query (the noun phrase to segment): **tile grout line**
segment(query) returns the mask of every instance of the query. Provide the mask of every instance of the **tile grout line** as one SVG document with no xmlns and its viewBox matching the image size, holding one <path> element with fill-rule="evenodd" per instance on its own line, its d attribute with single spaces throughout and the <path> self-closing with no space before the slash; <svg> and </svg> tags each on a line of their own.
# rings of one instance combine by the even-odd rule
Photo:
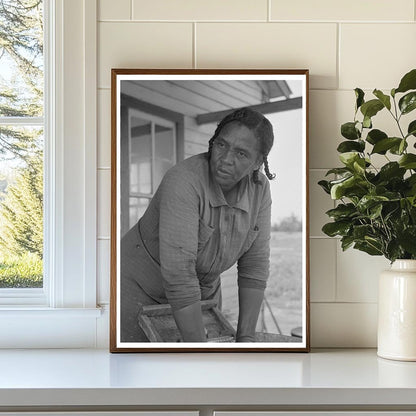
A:
<svg viewBox="0 0 416 416">
<path fill-rule="evenodd" d="M 251 23 L 255 24 L 260 23 L 298 24 L 314 25 L 317 24 L 333 25 L 340 24 L 369 25 L 381 25 L 388 24 L 395 25 L 393 24 L 404 25 L 402 24 L 414 25 L 415 21 L 411 20 L 347 20 L 284 20 L 280 19 L 268 21 L 268 18 L 264 19 L 254 19 L 250 20 L 244 19 L 237 19 L 233 20 L 229 19 L 209 19 L 205 20 L 201 19 L 143 19 L 126 19 L 118 18 L 120 19 L 101 18 L 96 20 L 99 23 L 209 23 L 213 24 L 218 23 L 228 24 L 237 23 Z M 131 10 L 131 14 L 135 11 L 132 5 Z"/>
<path fill-rule="evenodd" d="M 130 0 L 130 20 L 133 21 L 133 1 L 135 0 Z"/>
<path fill-rule="evenodd" d="M 337 45 L 336 64 L 337 82 L 336 89 L 339 90 L 340 84 L 340 75 L 341 61 L 340 63 L 341 57 L 341 30 L 341 24 L 337 22 L 337 30 L 336 39 Z"/>
<path fill-rule="evenodd" d="M 267 22 L 270 23 L 272 19 L 270 18 L 272 17 L 271 14 L 271 0 L 268 0 L 267 3 Z"/>
<path fill-rule="evenodd" d="M 334 287 L 334 294 L 333 299 L 334 297 L 334 303 L 338 303 L 338 254 L 338 244 L 340 244 L 340 240 L 338 240 L 337 240 L 335 245 L 334 243 L 334 253 L 333 253 L 335 261 L 335 273 L 334 280 L 335 278 Z"/>
<path fill-rule="evenodd" d="M 192 43 L 193 41 L 192 50 L 192 66 L 195 70 L 197 67 L 197 60 L 196 49 L 196 45 L 197 37 L 196 39 L 197 33 L 197 23 L 195 22 L 193 22 L 192 29 L 193 30 L 192 35 Z"/>
<path fill-rule="evenodd" d="M 371 302 L 373 301 L 342 301 L 338 302 L 324 301 L 311 301 L 311 305 L 312 304 L 318 305 L 316 304 L 325 305 L 333 305 L 337 306 L 342 305 L 377 305 L 378 303 L 377 301 Z"/>
</svg>

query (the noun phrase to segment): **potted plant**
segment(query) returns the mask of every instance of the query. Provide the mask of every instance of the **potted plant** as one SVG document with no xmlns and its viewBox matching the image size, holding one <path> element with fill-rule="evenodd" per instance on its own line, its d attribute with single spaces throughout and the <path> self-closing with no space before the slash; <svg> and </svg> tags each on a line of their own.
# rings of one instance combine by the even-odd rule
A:
<svg viewBox="0 0 416 416">
<path fill-rule="evenodd" d="M 341 134 L 345 140 L 340 143 L 337 149 L 342 166 L 329 170 L 326 175 L 335 175 L 333 180 L 322 180 L 318 183 L 337 203 L 337 207 L 326 212 L 332 221 L 324 225 L 322 229 L 325 234 L 331 237 L 340 237 L 342 249 L 354 248 L 372 255 L 381 255 L 391 261 L 391 269 L 382 273 L 380 277 L 379 302 L 378 355 L 387 358 L 405 360 L 416 360 L 416 156 L 415 152 L 416 120 L 411 120 L 411 114 L 416 108 L 416 68 L 403 76 L 398 87 L 392 89 L 388 95 L 380 90 L 374 89 L 372 98 L 367 101 L 363 89 L 356 88 L 355 114 L 353 120 L 341 125 Z M 385 132 L 373 126 L 373 117 L 382 111 L 388 112 L 394 121 L 395 131 Z M 383 163 L 375 163 L 376 159 L 382 158 Z"/>
</svg>

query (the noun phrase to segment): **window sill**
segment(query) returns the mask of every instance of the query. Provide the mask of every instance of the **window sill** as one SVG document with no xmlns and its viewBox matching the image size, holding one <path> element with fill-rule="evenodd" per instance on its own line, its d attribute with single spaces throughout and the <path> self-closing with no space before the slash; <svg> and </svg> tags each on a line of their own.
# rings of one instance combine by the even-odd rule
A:
<svg viewBox="0 0 416 416">
<path fill-rule="evenodd" d="M 33 318 L 58 316 L 61 317 L 86 317 L 84 318 L 92 317 L 97 318 L 101 316 L 102 310 L 101 308 L 52 308 L 32 306 L 28 305 L 29 306 L 21 306 L 17 307 L 9 306 L 0 306 L 0 317 L 11 316 L 20 316 Z"/>
<path fill-rule="evenodd" d="M 0 333 L 3 334 L 0 338 L 0 348 L 95 348 L 97 345 L 97 323 L 103 312 L 101 308 L 68 308 L 20 307 L 2 306 L 0 309 Z"/>
</svg>

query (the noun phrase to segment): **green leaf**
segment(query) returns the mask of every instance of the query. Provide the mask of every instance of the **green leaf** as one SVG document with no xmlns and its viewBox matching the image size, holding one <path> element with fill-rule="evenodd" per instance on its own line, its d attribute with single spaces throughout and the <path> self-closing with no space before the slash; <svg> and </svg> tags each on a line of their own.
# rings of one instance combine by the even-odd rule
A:
<svg viewBox="0 0 416 416">
<path fill-rule="evenodd" d="M 396 145 L 393 146 L 389 149 L 390 153 L 398 155 L 402 155 L 406 149 L 407 149 L 408 145 L 407 141 L 404 139 L 400 139 L 400 143 Z"/>
<path fill-rule="evenodd" d="M 389 152 L 393 154 L 394 155 L 402 155 L 403 153 L 407 148 L 407 143 L 406 139 L 400 139 L 400 142 L 396 144 L 389 149 Z"/>
<path fill-rule="evenodd" d="M 355 161 L 359 159 L 360 157 L 358 153 L 356 152 L 346 152 L 339 155 L 339 157 L 340 161 L 347 166 L 352 167 Z"/>
<path fill-rule="evenodd" d="M 329 174 L 343 175 L 351 172 L 351 169 L 347 168 L 348 167 L 345 167 L 341 168 L 335 168 L 331 169 L 326 172 L 326 176 L 331 175 Z"/>
<path fill-rule="evenodd" d="M 348 236 L 343 236 L 341 240 L 341 246 L 343 251 L 347 250 L 349 248 L 353 245 L 354 241 L 354 238 L 351 236 L 350 236 L 346 235 Z"/>
<path fill-rule="evenodd" d="M 355 140 L 361 137 L 361 133 L 360 132 L 358 128 L 357 130 L 357 123 L 355 122 L 348 122 L 341 125 L 341 135 L 345 138 L 349 140 Z"/>
<path fill-rule="evenodd" d="M 322 228 L 322 231 L 327 235 L 331 237 L 336 237 L 334 236 L 339 235 L 341 236 L 346 235 L 351 225 L 352 224 L 348 221 L 341 221 L 337 222 L 334 222 L 325 224 Z"/>
<path fill-rule="evenodd" d="M 390 200 L 386 197 L 381 195 L 364 195 L 359 202 L 357 206 L 357 207 L 360 211 L 365 212 L 369 209 L 373 207 L 383 201 L 387 201 Z"/>
<path fill-rule="evenodd" d="M 382 244 L 380 240 L 374 237 L 369 236 L 365 236 L 365 240 L 368 244 L 369 245 L 373 247 L 373 249 L 378 251 L 380 255 L 382 252 Z"/>
<path fill-rule="evenodd" d="M 376 115 L 379 111 L 383 109 L 384 107 L 383 103 L 381 102 L 377 99 L 373 99 L 366 102 L 361 106 L 361 111 L 364 116 L 365 117 L 370 118 Z"/>
<path fill-rule="evenodd" d="M 370 209 L 370 219 L 374 220 L 380 217 L 382 213 L 383 206 L 384 205 L 380 203 L 378 204 L 377 204 L 371 208 Z"/>
<path fill-rule="evenodd" d="M 416 174 L 413 174 L 405 180 L 406 183 L 408 187 L 408 191 L 406 193 L 407 196 L 415 196 L 416 198 Z M 416 219 L 415 222 L 416 224 Z"/>
<path fill-rule="evenodd" d="M 318 185 L 321 186 L 326 193 L 330 194 L 330 184 L 329 182 L 325 180 L 322 180 L 318 182 Z"/>
<path fill-rule="evenodd" d="M 365 150 L 365 142 L 361 140 L 357 140 L 359 141 L 347 141 L 341 142 L 337 148 L 337 151 L 341 153 L 349 152 L 353 151 L 362 152 Z"/>
<path fill-rule="evenodd" d="M 364 128 L 372 128 L 372 122 L 371 117 L 367 116 L 364 116 L 364 118 L 362 124 Z"/>
<path fill-rule="evenodd" d="M 393 261 L 397 259 L 402 257 L 403 253 L 401 249 L 397 239 L 393 239 L 388 243 L 387 248 L 387 253 L 386 257 L 391 261 Z"/>
<path fill-rule="evenodd" d="M 416 174 L 413 174 L 407 178 L 406 181 L 410 187 L 415 186 L 416 186 Z"/>
<path fill-rule="evenodd" d="M 375 144 L 371 153 L 374 154 L 384 154 L 389 150 L 395 146 L 399 147 L 401 143 L 402 139 L 394 137 L 389 137 L 379 141 Z"/>
<path fill-rule="evenodd" d="M 401 247 L 406 251 L 412 254 L 416 254 L 416 226 L 412 226 L 407 228 L 399 235 L 398 241 Z"/>
<path fill-rule="evenodd" d="M 416 155 L 414 154 L 408 153 L 410 154 L 406 154 L 401 157 L 398 162 L 400 166 L 401 167 L 407 169 L 416 169 Z"/>
<path fill-rule="evenodd" d="M 402 114 L 406 114 L 412 111 L 416 108 L 416 92 L 411 92 L 403 96 L 399 101 L 399 107 L 401 111 Z"/>
<path fill-rule="evenodd" d="M 416 120 L 415 120 L 411 122 L 408 127 L 408 135 L 412 135 L 416 137 Z"/>
<path fill-rule="evenodd" d="M 373 145 L 374 145 L 381 140 L 386 138 L 389 136 L 384 132 L 383 131 L 376 129 L 374 129 L 370 131 L 367 136 L 366 141 Z"/>
<path fill-rule="evenodd" d="M 381 250 L 381 248 L 374 247 L 373 245 L 368 242 L 356 242 L 354 246 L 354 248 L 367 253 L 368 254 L 374 256 L 382 255 L 383 254 Z"/>
<path fill-rule="evenodd" d="M 389 111 L 391 108 L 391 103 L 390 98 L 389 96 L 384 94 L 381 90 L 374 89 L 373 94 L 381 101 L 385 108 L 386 107 Z"/>
<path fill-rule="evenodd" d="M 354 227 L 352 234 L 355 239 L 364 241 L 365 237 L 373 233 L 373 230 L 371 226 L 369 225 L 359 225 Z"/>
<path fill-rule="evenodd" d="M 403 178 L 404 175 L 406 171 L 406 169 L 400 167 L 399 163 L 395 162 L 389 162 L 382 167 L 379 172 L 378 175 L 381 181 L 388 181 L 392 178 L 394 177 Z"/>
<path fill-rule="evenodd" d="M 358 110 L 364 102 L 364 96 L 365 94 L 363 90 L 359 88 L 355 88 L 356 102 L 356 111 L 358 111 Z"/>
<path fill-rule="evenodd" d="M 353 167 L 354 171 L 361 174 L 364 174 L 366 166 L 366 160 L 361 158 L 360 158 L 355 161 L 354 160 Z"/>
<path fill-rule="evenodd" d="M 405 92 L 412 89 L 416 89 L 416 69 L 412 69 L 411 71 L 404 75 L 400 82 L 399 87 L 395 89 L 395 93 L 400 92 L 404 93 Z"/>
<path fill-rule="evenodd" d="M 357 184 L 358 180 L 356 177 L 352 176 L 350 178 L 344 179 L 338 183 L 334 184 L 331 188 L 331 198 L 335 200 L 339 199 L 343 196 L 345 195 L 346 190 L 350 188 L 355 186 Z"/>
<path fill-rule="evenodd" d="M 357 211 L 354 205 L 350 203 L 348 204 L 340 204 L 335 208 L 327 211 L 326 214 L 330 217 L 336 220 L 347 218 L 355 214 Z"/>
</svg>

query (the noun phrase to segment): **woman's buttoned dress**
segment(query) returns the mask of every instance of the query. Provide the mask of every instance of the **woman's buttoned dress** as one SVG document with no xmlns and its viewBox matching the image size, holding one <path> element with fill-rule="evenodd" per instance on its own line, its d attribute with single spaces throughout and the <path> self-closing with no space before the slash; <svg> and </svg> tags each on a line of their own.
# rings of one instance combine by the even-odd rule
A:
<svg viewBox="0 0 416 416">
<path fill-rule="evenodd" d="M 167 172 L 143 216 L 133 228 L 122 238 L 120 258 L 121 294 L 121 342 L 146 342 L 146 337 L 137 324 L 137 316 L 140 305 L 169 303 L 174 311 L 201 300 L 214 299 L 220 303 L 221 291 L 220 274 L 236 263 L 238 267 L 238 286 L 265 289 L 269 271 L 271 204 L 270 187 L 266 177 L 259 172 L 259 183 L 254 182 L 252 176 L 247 176 L 239 182 L 235 205 L 228 204 L 219 185 L 210 174 L 208 154 L 204 153 L 189 158 L 179 163 Z"/>
</svg>

